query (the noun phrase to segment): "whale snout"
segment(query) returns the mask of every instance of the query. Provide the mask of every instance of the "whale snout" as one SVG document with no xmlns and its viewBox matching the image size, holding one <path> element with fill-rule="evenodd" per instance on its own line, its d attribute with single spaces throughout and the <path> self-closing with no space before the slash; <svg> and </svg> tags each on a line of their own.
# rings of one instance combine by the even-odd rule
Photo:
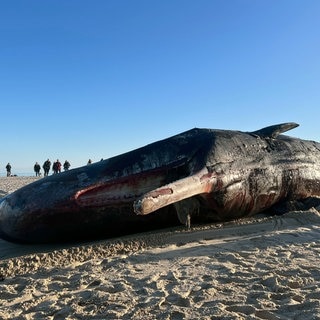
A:
<svg viewBox="0 0 320 320">
<path fill-rule="evenodd" d="M 17 191 L 8 195 L 0 200 L 0 238 L 13 242 L 24 243 L 32 243 L 39 240 L 42 242 L 49 238 L 49 239 L 56 238 L 57 234 L 52 231 L 59 223 L 55 217 L 55 212 L 62 210 L 60 207 L 55 207 L 54 204 L 57 200 L 53 197 L 44 201 L 42 197 L 38 197 L 33 193 L 25 197 L 25 190 L 22 198 L 21 191 Z M 61 215 L 58 216 L 61 220 Z"/>
</svg>

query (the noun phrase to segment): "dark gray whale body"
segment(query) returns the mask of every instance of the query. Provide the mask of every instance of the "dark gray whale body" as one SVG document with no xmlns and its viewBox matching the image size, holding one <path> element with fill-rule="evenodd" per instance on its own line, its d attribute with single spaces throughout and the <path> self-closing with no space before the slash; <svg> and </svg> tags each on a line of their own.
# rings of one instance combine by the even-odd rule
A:
<svg viewBox="0 0 320 320">
<path fill-rule="evenodd" d="M 172 226 L 182 223 L 197 222 L 225 221 L 255 214 L 270 208 L 285 201 L 303 199 L 320 195 L 320 143 L 308 141 L 282 135 L 280 134 L 299 125 L 293 123 L 284 123 L 252 132 L 244 132 L 227 130 L 193 129 L 106 160 L 41 179 L 26 186 L 1 199 L 0 206 L 0 237 L 13 241 L 27 243 L 72 241 L 84 239 L 103 238 Z"/>
</svg>

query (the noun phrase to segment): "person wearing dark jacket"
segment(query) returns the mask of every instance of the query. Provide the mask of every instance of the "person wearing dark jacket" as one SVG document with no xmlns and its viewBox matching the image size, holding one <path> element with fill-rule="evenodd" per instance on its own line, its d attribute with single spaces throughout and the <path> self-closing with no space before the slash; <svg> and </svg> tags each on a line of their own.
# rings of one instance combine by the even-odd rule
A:
<svg viewBox="0 0 320 320">
<path fill-rule="evenodd" d="M 63 166 L 64 170 L 65 171 L 69 170 L 70 166 L 71 166 L 69 162 L 66 160 L 65 161 Z"/>
<path fill-rule="evenodd" d="M 61 171 L 61 164 L 59 160 L 57 159 L 58 160 L 53 163 L 53 168 L 54 174 L 60 173 Z"/>
<path fill-rule="evenodd" d="M 10 177 L 11 175 L 11 166 L 9 162 L 6 166 L 7 173 L 7 177 Z"/>
<path fill-rule="evenodd" d="M 51 166 L 51 163 L 49 159 L 48 159 L 44 162 L 43 166 L 44 172 L 44 176 L 48 176 Z"/>
<path fill-rule="evenodd" d="M 37 161 L 34 166 L 34 169 L 36 176 L 40 176 L 40 173 L 41 167 Z"/>
</svg>

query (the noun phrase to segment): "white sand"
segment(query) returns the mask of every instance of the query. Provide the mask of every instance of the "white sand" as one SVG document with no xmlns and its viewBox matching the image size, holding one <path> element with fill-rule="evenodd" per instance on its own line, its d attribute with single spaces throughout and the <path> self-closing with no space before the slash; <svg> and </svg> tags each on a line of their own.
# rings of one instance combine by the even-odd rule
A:
<svg viewBox="0 0 320 320">
<path fill-rule="evenodd" d="M 281 217 L 261 218 L 195 228 L 190 232 L 179 229 L 126 237 L 81 245 L 77 245 L 60 248 L 56 246 L 21 246 L 0 240 L 0 319 L 320 319 L 320 270 L 319 265 L 320 243 L 320 215 L 316 209 L 302 212 L 291 212 Z M 11 190 L 26 182 L 25 178 L 0 178 L 0 190 Z M 4 181 L 11 186 L 3 187 Z"/>
</svg>

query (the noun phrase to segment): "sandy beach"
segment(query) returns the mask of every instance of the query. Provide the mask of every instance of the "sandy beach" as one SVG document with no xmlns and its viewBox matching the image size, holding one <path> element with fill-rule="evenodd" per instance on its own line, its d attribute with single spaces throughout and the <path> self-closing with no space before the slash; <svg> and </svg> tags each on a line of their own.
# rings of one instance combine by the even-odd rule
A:
<svg viewBox="0 0 320 320">
<path fill-rule="evenodd" d="M 61 245 L 19 245 L 0 240 L 0 319 L 270 319 L 320 319 L 320 270 L 319 266 L 320 244 L 320 213 L 315 207 L 307 211 L 294 211 L 281 216 L 267 217 L 262 216 L 233 222 L 192 227 L 189 232 L 182 227 L 89 243 Z M 39 178 L 33 177 L 2 177 L 0 181 L 0 197 Z"/>
</svg>

